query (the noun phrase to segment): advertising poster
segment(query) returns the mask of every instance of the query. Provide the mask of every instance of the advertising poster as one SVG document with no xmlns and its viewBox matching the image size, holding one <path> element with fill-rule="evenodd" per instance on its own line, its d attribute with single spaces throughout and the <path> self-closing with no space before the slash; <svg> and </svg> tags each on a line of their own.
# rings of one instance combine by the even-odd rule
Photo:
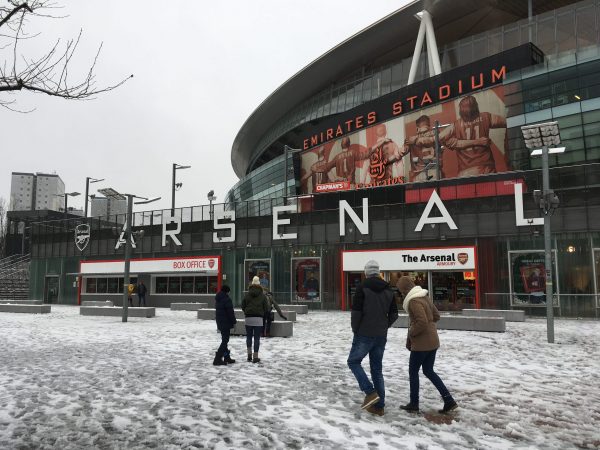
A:
<svg viewBox="0 0 600 450">
<path fill-rule="evenodd" d="M 467 177 L 508 171 L 506 119 L 503 85 L 467 95 L 377 124 L 309 149 L 301 154 L 301 194 L 309 194 L 340 190 L 368 188 L 431 180 L 441 178 Z M 438 167 L 435 145 L 434 124 L 436 120 L 440 123 L 439 133 L 441 161 Z"/>
<path fill-rule="evenodd" d="M 294 290 L 293 300 L 297 302 L 319 302 L 321 301 L 320 258 L 292 258 L 292 283 Z"/>
<path fill-rule="evenodd" d="M 245 262 L 246 286 L 250 285 L 251 282 L 254 276 L 259 276 L 261 286 L 267 289 L 271 290 L 271 263 L 270 259 L 246 259 Z"/>
<path fill-rule="evenodd" d="M 546 288 L 545 257 L 544 252 L 531 252 L 527 253 L 511 253 L 512 276 L 513 288 L 512 304 L 516 306 L 520 305 L 533 306 L 540 306 L 546 304 Z M 553 267 L 553 293 L 557 293 L 556 276 L 556 267 Z M 555 297 L 555 302 L 558 307 L 557 300 Z"/>
</svg>

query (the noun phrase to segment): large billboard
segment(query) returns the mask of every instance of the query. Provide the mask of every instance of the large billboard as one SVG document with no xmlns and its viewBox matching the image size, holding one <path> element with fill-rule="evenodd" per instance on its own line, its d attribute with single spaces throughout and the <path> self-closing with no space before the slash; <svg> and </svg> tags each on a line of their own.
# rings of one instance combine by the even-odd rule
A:
<svg viewBox="0 0 600 450">
<path fill-rule="evenodd" d="M 506 128 L 506 114 L 503 85 L 467 95 L 380 123 L 315 147 L 301 154 L 301 194 L 308 194 L 328 191 L 385 186 L 413 182 L 488 174 L 508 171 Z M 436 153 L 434 125 L 437 120 L 440 125 L 438 131 L 440 150 L 439 161 Z"/>
</svg>

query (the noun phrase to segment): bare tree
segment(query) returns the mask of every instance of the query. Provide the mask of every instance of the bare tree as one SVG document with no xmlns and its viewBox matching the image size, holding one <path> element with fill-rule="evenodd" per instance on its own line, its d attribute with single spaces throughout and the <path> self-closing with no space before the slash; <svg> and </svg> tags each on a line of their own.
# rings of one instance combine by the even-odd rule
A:
<svg viewBox="0 0 600 450">
<path fill-rule="evenodd" d="M 94 71 L 102 46 L 100 45 L 86 72 L 79 79 L 73 80 L 69 73 L 70 64 L 81 40 L 82 31 L 75 39 L 68 40 L 63 46 L 59 39 L 40 57 L 31 58 L 20 54 L 20 45 L 23 41 L 36 38 L 39 34 L 31 34 L 27 29 L 32 19 L 42 17 L 60 18 L 56 13 L 58 6 L 50 0 L 0 0 L 6 2 L 7 6 L 0 6 L 0 51 L 6 55 L 0 60 L 0 105 L 10 110 L 16 99 L 7 97 L 10 93 L 25 90 L 68 99 L 89 99 L 97 94 L 115 89 L 127 81 L 132 75 L 113 85 L 99 87 L 96 83 Z"/>
</svg>

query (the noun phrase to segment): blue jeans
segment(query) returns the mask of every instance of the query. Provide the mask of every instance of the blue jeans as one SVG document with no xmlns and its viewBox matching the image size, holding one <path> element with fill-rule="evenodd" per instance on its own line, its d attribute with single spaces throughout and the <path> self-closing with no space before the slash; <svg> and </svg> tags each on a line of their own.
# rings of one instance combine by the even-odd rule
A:
<svg viewBox="0 0 600 450">
<path fill-rule="evenodd" d="M 360 389 L 367 395 L 377 390 L 380 399 L 375 405 L 376 407 L 383 408 L 385 404 L 385 394 L 384 379 L 382 371 L 382 362 L 387 340 L 386 336 L 378 337 L 368 337 L 355 334 L 353 339 L 352 346 L 347 362 L 350 369 L 354 375 L 358 382 Z M 370 381 L 361 364 L 362 360 L 369 354 L 370 370 L 373 382 Z"/>
<path fill-rule="evenodd" d="M 452 398 L 448 390 L 440 378 L 435 372 L 433 368 L 434 366 L 437 349 L 430 351 L 411 351 L 410 355 L 409 364 L 410 392 L 410 402 L 414 405 L 419 405 L 419 371 L 422 366 L 424 375 L 432 382 L 444 400 L 445 401 Z"/>
<path fill-rule="evenodd" d="M 246 338 L 247 348 L 252 348 L 252 342 L 254 336 L 254 352 L 258 354 L 260 343 L 260 339 L 263 327 L 259 326 L 246 326 Z"/>
</svg>

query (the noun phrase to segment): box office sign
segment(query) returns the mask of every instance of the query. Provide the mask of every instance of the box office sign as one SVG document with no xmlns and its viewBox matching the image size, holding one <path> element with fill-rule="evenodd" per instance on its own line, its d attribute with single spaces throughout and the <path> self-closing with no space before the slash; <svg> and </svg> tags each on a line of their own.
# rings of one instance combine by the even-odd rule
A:
<svg viewBox="0 0 600 450">
<path fill-rule="evenodd" d="M 366 262 L 372 259 L 379 263 L 381 271 L 396 271 L 409 270 L 413 271 L 444 270 L 474 271 L 476 267 L 475 262 L 475 247 L 451 247 L 447 248 L 413 249 L 405 249 L 373 251 L 343 251 L 343 271 L 363 271 Z"/>
<path fill-rule="evenodd" d="M 131 259 L 130 273 L 175 273 L 179 272 L 194 273 L 199 273 L 213 275 L 218 275 L 220 268 L 220 259 L 217 257 L 191 257 L 187 258 L 168 258 L 146 259 Z M 118 274 L 124 272 L 124 261 L 82 261 L 80 272 L 83 274 Z"/>
</svg>

